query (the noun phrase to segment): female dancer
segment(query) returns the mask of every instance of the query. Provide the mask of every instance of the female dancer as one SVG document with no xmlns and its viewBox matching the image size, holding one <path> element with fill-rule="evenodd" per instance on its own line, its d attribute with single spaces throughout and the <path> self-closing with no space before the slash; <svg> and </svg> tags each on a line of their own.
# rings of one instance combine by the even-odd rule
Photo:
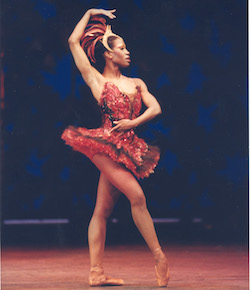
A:
<svg viewBox="0 0 250 290">
<path fill-rule="evenodd" d="M 89 157 L 101 172 L 98 186 L 96 203 L 93 215 L 89 225 L 88 236 L 91 268 L 90 269 L 89 282 L 91 286 L 116 285 L 123 285 L 123 280 L 107 277 L 104 273 L 102 265 L 106 234 L 106 227 L 107 219 L 110 215 L 119 196 L 122 192 L 130 201 L 133 220 L 145 240 L 155 259 L 155 269 L 158 286 L 166 286 L 169 279 L 169 270 L 167 260 L 159 244 L 151 217 L 147 209 L 145 196 L 135 177 L 142 178 L 149 176 L 153 171 L 159 159 L 159 152 L 157 147 L 148 145 L 141 139 L 136 136 L 133 129 L 161 113 L 161 108 L 154 96 L 149 93 L 145 84 L 142 80 L 123 76 L 120 69 L 130 66 L 130 55 L 122 38 L 112 32 L 110 26 L 106 26 L 105 16 L 113 20 L 115 10 L 89 9 L 76 26 L 69 39 L 69 45 L 76 65 L 80 71 L 84 80 L 91 90 L 102 111 L 102 127 L 95 129 L 77 128 L 70 126 L 63 132 L 62 137 L 68 145 Z M 90 60 L 95 63 L 98 50 L 102 52 L 102 57 L 105 62 L 105 66 L 102 74 L 92 66 Z M 142 100 L 147 108 L 144 113 L 139 116 Z"/>
</svg>

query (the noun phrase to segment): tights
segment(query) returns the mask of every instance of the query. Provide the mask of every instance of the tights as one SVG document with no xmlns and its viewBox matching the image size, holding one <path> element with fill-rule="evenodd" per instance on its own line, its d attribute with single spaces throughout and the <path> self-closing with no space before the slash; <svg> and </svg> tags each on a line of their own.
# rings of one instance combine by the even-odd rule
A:
<svg viewBox="0 0 250 290">
<path fill-rule="evenodd" d="M 107 219 L 110 215 L 119 196 L 122 192 L 128 199 L 131 206 L 131 211 L 134 222 L 153 254 L 157 252 L 160 247 L 152 219 L 147 208 L 145 196 L 139 184 L 132 174 L 125 168 L 108 157 L 100 154 L 98 154 L 93 157 L 93 162 L 101 172 L 98 186 L 96 204 L 92 218 L 89 225 L 88 234 L 91 267 L 102 265 L 106 234 L 106 227 Z M 159 255 L 162 255 L 161 249 Z"/>
</svg>

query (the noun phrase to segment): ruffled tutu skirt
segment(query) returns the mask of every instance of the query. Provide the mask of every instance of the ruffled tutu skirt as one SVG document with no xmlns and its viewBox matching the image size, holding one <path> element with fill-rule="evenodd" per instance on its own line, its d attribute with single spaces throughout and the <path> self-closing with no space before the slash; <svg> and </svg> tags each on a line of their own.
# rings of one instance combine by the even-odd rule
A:
<svg viewBox="0 0 250 290">
<path fill-rule="evenodd" d="M 95 129 L 88 129 L 81 127 L 68 126 L 63 133 L 61 137 L 67 145 L 71 146 L 75 151 L 79 151 L 85 155 L 91 160 L 95 154 L 103 154 L 109 157 L 116 162 L 122 164 L 134 174 L 138 178 L 143 178 L 148 177 L 150 173 L 153 173 L 160 157 L 159 147 L 149 145 L 135 134 L 133 130 L 128 131 L 122 134 L 119 132 L 113 131 L 110 135 L 108 130 L 102 127 Z"/>
</svg>

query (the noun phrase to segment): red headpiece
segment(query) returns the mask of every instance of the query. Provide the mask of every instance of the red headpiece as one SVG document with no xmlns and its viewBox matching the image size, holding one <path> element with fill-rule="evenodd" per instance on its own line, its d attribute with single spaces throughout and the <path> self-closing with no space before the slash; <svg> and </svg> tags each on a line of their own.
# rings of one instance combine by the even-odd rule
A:
<svg viewBox="0 0 250 290">
<path fill-rule="evenodd" d="M 87 26 L 81 39 L 81 45 L 82 47 L 86 52 L 88 56 L 93 63 L 97 62 L 96 61 L 94 54 L 95 50 L 95 47 L 98 41 L 101 41 L 106 49 L 110 51 L 114 51 L 109 47 L 108 42 L 108 37 L 111 36 L 115 36 L 120 38 L 121 37 L 115 34 L 111 31 L 111 27 L 110 25 L 106 25 L 106 21 L 105 18 L 97 16 L 93 16 Z"/>
</svg>

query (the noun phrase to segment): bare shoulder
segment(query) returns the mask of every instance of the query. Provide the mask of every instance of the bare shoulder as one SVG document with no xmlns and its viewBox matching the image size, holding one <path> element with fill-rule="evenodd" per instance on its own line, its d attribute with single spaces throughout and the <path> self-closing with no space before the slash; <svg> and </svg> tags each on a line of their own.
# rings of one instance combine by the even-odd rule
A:
<svg viewBox="0 0 250 290">
<path fill-rule="evenodd" d="M 138 78 L 133 78 L 134 82 L 135 82 L 136 86 L 140 86 L 142 90 L 147 91 L 148 90 L 146 85 L 144 81 L 142 79 Z"/>
</svg>

